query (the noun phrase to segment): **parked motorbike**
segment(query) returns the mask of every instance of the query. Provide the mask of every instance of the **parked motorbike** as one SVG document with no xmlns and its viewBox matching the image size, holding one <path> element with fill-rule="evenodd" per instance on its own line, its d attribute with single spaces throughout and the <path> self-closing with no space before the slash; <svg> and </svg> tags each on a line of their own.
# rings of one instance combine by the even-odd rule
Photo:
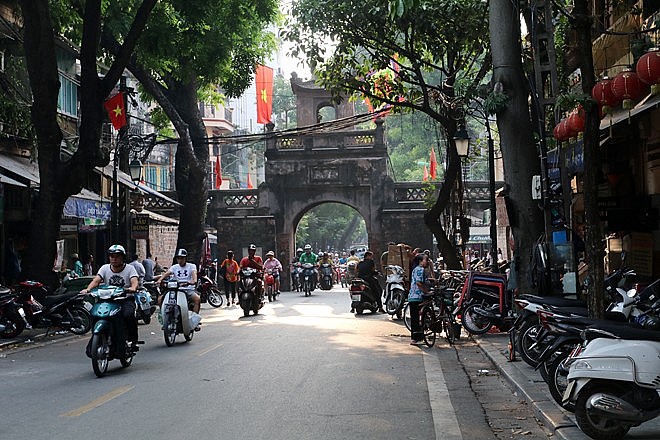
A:
<svg viewBox="0 0 660 440">
<path fill-rule="evenodd" d="M 319 276 L 320 278 L 319 283 L 322 290 L 331 290 L 333 286 L 333 272 L 332 265 L 328 263 L 320 263 Z"/>
<path fill-rule="evenodd" d="M 146 324 L 150 324 L 152 316 L 156 310 L 157 306 L 157 296 L 152 296 L 150 292 L 146 287 L 137 291 L 134 295 L 136 303 L 136 319 L 141 320 Z"/>
<path fill-rule="evenodd" d="M 401 319 L 404 304 L 407 299 L 407 293 L 404 284 L 404 270 L 401 266 L 395 265 L 388 265 L 386 268 L 387 277 L 384 292 L 384 306 L 385 310 L 389 315 L 394 316 L 398 319 Z"/>
<path fill-rule="evenodd" d="M 22 331 L 25 325 L 25 322 L 18 311 L 18 306 L 14 301 L 15 296 L 14 295 L 9 288 L 0 286 L 0 328 L 0 338 L 11 339 L 19 335 Z"/>
<path fill-rule="evenodd" d="M 354 309 L 357 315 L 362 315 L 365 310 L 369 310 L 374 314 L 378 309 L 378 305 L 374 294 L 371 290 L 367 282 L 359 278 L 354 278 L 351 282 L 349 292 L 351 299 L 351 308 Z"/>
<path fill-rule="evenodd" d="M 269 302 L 274 302 L 277 298 L 278 293 L 275 289 L 275 280 L 274 273 L 273 269 L 267 269 L 265 272 L 264 279 L 266 292 L 266 296 L 268 297 Z"/>
<path fill-rule="evenodd" d="M 239 289 L 239 303 L 243 311 L 245 317 L 249 316 L 250 311 L 254 311 L 255 316 L 259 311 L 265 304 L 263 290 L 263 288 L 260 295 L 256 294 L 257 281 L 260 276 L 260 272 L 253 268 L 242 268 L 240 272 Z"/>
<path fill-rule="evenodd" d="M 200 297 L 200 302 L 204 303 L 208 302 L 212 307 L 217 308 L 223 306 L 223 298 L 222 293 L 214 281 L 207 275 L 202 275 L 204 276 L 199 277 L 197 284 L 196 289 L 199 293 Z"/>
<path fill-rule="evenodd" d="M 302 266 L 302 275 L 301 280 L 302 284 L 302 288 L 306 296 L 304 297 L 311 296 L 311 292 L 315 289 L 315 282 L 314 265 L 310 263 L 303 263 Z"/>
<path fill-rule="evenodd" d="M 126 340 L 126 334 L 121 316 L 121 301 L 128 300 L 122 288 L 104 285 L 90 291 L 90 294 L 96 301 L 92 308 L 91 314 L 94 320 L 94 326 L 90 340 L 87 346 L 86 353 L 92 360 L 92 368 L 97 377 L 103 377 L 107 372 L 109 362 L 114 359 L 118 359 L 123 367 L 127 367 L 131 365 L 134 356 L 138 349 L 137 347 L 131 347 Z M 143 340 L 137 343 L 144 344 Z"/>
<path fill-rule="evenodd" d="M 461 315 L 461 321 L 465 329 L 474 336 L 486 333 L 495 325 L 501 331 L 508 331 L 512 326 L 515 320 L 512 309 L 512 299 L 511 292 L 506 289 L 506 278 L 503 274 L 470 272 L 465 281 L 456 309 L 454 313 Z"/>
<path fill-rule="evenodd" d="M 92 319 L 90 314 L 91 304 L 84 299 L 86 295 L 82 295 L 77 291 L 69 291 L 59 290 L 51 294 L 44 285 L 37 281 L 23 281 L 15 288 L 15 303 L 18 307 L 18 311 L 24 320 L 19 326 L 18 335 L 25 327 L 50 329 L 56 328 L 70 331 L 77 335 L 85 334 L 91 329 Z"/>
<path fill-rule="evenodd" d="M 660 332 L 642 329 L 631 329 L 618 326 L 598 326 L 585 330 L 584 337 L 587 345 L 579 355 L 572 359 L 568 376 L 568 384 L 563 401 L 575 405 L 575 418 L 580 429 L 591 438 L 605 440 L 613 440 L 623 438 L 630 428 L 637 426 L 660 415 L 660 382 L 657 378 L 660 367 Z"/>
<path fill-rule="evenodd" d="M 182 287 L 188 286 L 188 283 L 170 279 L 163 282 L 164 286 L 164 295 L 161 314 L 163 323 L 162 327 L 166 345 L 170 347 L 174 345 L 176 338 L 178 334 L 183 334 L 185 341 L 188 342 L 192 340 L 196 329 L 201 319 L 199 314 L 192 312 L 192 304 L 189 304 L 185 291 Z"/>
</svg>

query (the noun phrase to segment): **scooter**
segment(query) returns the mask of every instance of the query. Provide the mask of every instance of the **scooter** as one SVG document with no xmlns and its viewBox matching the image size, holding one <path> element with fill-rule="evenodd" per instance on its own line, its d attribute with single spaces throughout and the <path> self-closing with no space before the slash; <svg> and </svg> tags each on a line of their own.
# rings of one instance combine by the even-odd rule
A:
<svg viewBox="0 0 660 440">
<path fill-rule="evenodd" d="M 156 310 L 157 306 L 157 297 L 153 297 L 148 289 L 144 288 L 139 290 L 135 293 L 136 309 L 136 318 L 143 321 L 147 325 L 151 322 L 151 318 Z"/>
<path fill-rule="evenodd" d="M 275 289 L 275 279 L 273 273 L 273 269 L 266 269 L 264 279 L 265 283 L 266 295 L 268 298 L 269 302 L 274 302 L 277 298 L 277 292 Z"/>
<path fill-rule="evenodd" d="M 568 385 L 564 395 L 564 404 L 574 404 L 576 421 L 581 430 L 591 438 L 610 440 L 623 438 L 630 428 L 637 426 L 660 415 L 660 383 L 657 379 L 660 368 L 660 331 L 631 329 L 620 326 L 599 326 L 584 330 L 583 335 L 587 345 L 579 355 L 572 359 L 568 376 Z"/>
<path fill-rule="evenodd" d="M 182 287 L 188 286 L 188 283 L 170 279 L 164 282 L 164 295 L 161 314 L 163 323 L 162 327 L 166 345 L 170 347 L 174 345 L 176 338 L 178 334 L 183 334 L 185 341 L 188 342 L 193 339 L 194 333 L 201 320 L 201 316 L 191 311 L 185 291 Z"/>
<path fill-rule="evenodd" d="M 333 273 L 332 266 L 328 263 L 321 263 L 319 272 L 320 280 L 320 286 L 322 290 L 331 290 L 333 285 Z"/>
<path fill-rule="evenodd" d="M 91 358 L 93 371 L 98 378 L 103 377 L 107 372 L 109 362 L 114 359 L 118 359 L 123 367 L 127 367 L 131 365 L 134 356 L 138 349 L 129 345 L 126 340 L 124 326 L 121 315 L 121 301 L 127 300 L 123 288 L 112 286 L 103 285 L 91 291 L 89 295 L 96 300 L 91 312 L 94 322 L 92 334 L 86 350 L 87 356 Z M 138 341 L 138 344 L 143 344 L 143 341 Z"/>
<path fill-rule="evenodd" d="M 196 289 L 199 293 L 200 297 L 200 302 L 204 303 L 208 302 L 212 307 L 217 308 L 221 307 L 223 304 L 223 298 L 222 293 L 213 280 L 207 275 L 204 275 L 199 278 Z"/>
<path fill-rule="evenodd" d="M 242 268 L 240 272 L 239 289 L 239 304 L 242 309 L 245 317 L 249 316 L 250 311 L 254 311 L 255 316 L 259 311 L 265 304 L 263 290 L 263 288 L 260 295 L 257 295 L 256 290 L 258 277 L 260 277 L 260 272 L 253 268 L 247 268 Z"/>
<path fill-rule="evenodd" d="M 339 278 L 342 289 L 348 287 L 347 270 L 347 268 L 346 264 L 341 264 L 339 268 Z"/>
<path fill-rule="evenodd" d="M 25 325 L 25 323 L 18 311 L 18 306 L 14 301 L 14 294 L 7 288 L 0 286 L 0 326 L 2 327 L 0 330 L 0 338 L 11 339 L 19 335 Z"/>
<path fill-rule="evenodd" d="M 301 278 L 302 288 L 306 296 L 304 297 L 311 296 L 311 292 L 315 289 L 315 282 L 314 265 L 310 263 L 303 263 L 302 266 L 302 276 Z"/>
<path fill-rule="evenodd" d="M 512 293 L 506 289 L 506 277 L 502 274 L 470 272 L 464 283 L 458 305 L 454 313 L 461 315 L 461 321 L 465 329 L 473 335 L 485 334 L 494 326 L 498 327 L 500 331 L 508 331 L 512 326 L 515 320 L 512 308 Z"/>
<path fill-rule="evenodd" d="M 375 314 L 378 309 L 377 301 L 367 282 L 360 278 L 354 278 L 351 282 L 349 292 L 351 299 L 351 309 L 353 309 L 357 315 L 362 315 L 365 310 L 369 310 Z"/>
<path fill-rule="evenodd" d="M 298 262 L 291 264 L 291 275 L 292 285 L 291 289 L 294 291 L 301 292 L 302 290 L 301 275 L 302 271 L 301 264 Z"/>
<path fill-rule="evenodd" d="M 385 310 L 389 315 L 394 316 L 398 319 L 401 319 L 404 304 L 407 299 L 407 293 L 404 284 L 404 270 L 401 266 L 395 265 L 389 265 L 385 267 L 387 272 L 386 283 L 384 292 L 384 306 Z"/>
</svg>

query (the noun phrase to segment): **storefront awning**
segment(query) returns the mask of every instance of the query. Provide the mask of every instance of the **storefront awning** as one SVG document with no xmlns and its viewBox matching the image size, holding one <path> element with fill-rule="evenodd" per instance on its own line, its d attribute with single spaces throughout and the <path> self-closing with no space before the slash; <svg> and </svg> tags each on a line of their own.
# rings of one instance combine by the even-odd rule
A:
<svg viewBox="0 0 660 440">
<path fill-rule="evenodd" d="M 150 211 L 144 209 L 139 212 L 133 209 L 130 213 L 137 214 L 144 214 L 148 215 L 149 219 L 162 223 L 177 225 L 180 224 L 178 220 Z"/>
<path fill-rule="evenodd" d="M 80 193 L 70 197 L 66 200 L 63 211 L 63 215 L 67 217 L 71 217 L 95 219 L 101 220 L 110 221 L 111 217 L 111 205 L 110 201 L 87 189 L 83 189 Z"/>
<path fill-rule="evenodd" d="M 166 201 L 180 207 L 182 204 L 171 198 L 149 187 L 143 183 L 136 184 L 127 173 L 119 170 L 117 172 L 117 179 L 119 183 L 133 190 L 137 189 L 144 194 L 148 194 Z M 97 167 L 96 170 L 100 173 L 111 179 L 113 178 L 113 165 L 111 164 L 104 167 Z"/>
<path fill-rule="evenodd" d="M 26 187 L 28 186 L 24 184 L 7 176 L 0 174 L 0 183 L 16 186 L 22 187 Z"/>
<path fill-rule="evenodd" d="M 660 103 L 660 95 L 648 95 L 647 97 L 638 103 L 635 107 L 630 110 L 619 109 L 611 115 L 607 115 L 601 121 L 600 126 L 600 130 L 606 130 L 611 126 L 621 122 L 626 121 L 630 118 L 656 106 Z"/>
<path fill-rule="evenodd" d="M 19 184 L 16 179 L 20 180 L 25 179 L 25 183 L 17 186 L 27 186 L 33 184 L 32 186 L 39 186 L 39 171 L 37 163 L 30 162 L 29 158 L 4 154 L 0 154 L 0 167 L 3 171 L 2 174 L 6 176 L 9 172 L 13 176 L 8 178 Z M 17 176 L 15 179 L 13 175 Z"/>
</svg>

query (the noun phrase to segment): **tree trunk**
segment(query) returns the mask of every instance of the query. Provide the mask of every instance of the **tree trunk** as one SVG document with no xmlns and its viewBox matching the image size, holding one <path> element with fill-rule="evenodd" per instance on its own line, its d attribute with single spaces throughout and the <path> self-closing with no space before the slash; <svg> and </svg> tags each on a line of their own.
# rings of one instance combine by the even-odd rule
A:
<svg viewBox="0 0 660 440">
<path fill-rule="evenodd" d="M 528 102 L 529 90 L 522 65 L 518 13 L 513 3 L 502 0 L 492 0 L 489 9 L 490 35 L 493 66 L 493 83 L 495 92 L 505 94 L 508 99 L 505 106 L 496 114 L 505 173 L 504 175 L 506 187 L 505 196 L 509 220 L 515 238 L 518 285 L 522 292 L 531 292 L 531 255 L 534 244 L 544 230 L 543 212 L 531 198 L 531 186 L 532 176 L 540 173 L 540 161 L 534 137 Z"/>
<path fill-rule="evenodd" d="M 584 138 L 584 164 L 583 187 L 586 226 L 585 235 L 585 250 L 588 267 L 588 300 L 589 316 L 602 319 L 605 310 L 604 289 L 604 264 L 603 259 L 605 254 L 602 242 L 602 234 L 597 202 L 597 179 L 600 172 L 599 137 L 599 129 L 600 121 L 598 107 L 594 101 L 590 106 L 585 106 L 586 116 Z M 592 20 L 589 14 L 586 0 L 575 0 L 573 13 L 575 18 L 574 25 L 576 32 L 582 78 L 582 89 L 584 94 L 590 97 L 592 88 L 595 84 L 591 37 L 591 28 Z"/>
</svg>

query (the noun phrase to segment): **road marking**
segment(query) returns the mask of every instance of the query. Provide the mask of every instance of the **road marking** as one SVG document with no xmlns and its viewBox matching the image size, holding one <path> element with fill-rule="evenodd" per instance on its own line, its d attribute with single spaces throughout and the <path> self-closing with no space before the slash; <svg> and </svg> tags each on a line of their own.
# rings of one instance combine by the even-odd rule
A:
<svg viewBox="0 0 660 440">
<path fill-rule="evenodd" d="M 135 387 L 131 385 L 118 388 L 92 401 L 87 404 L 66 413 L 60 415 L 60 417 L 77 417 L 94 409 L 106 403 L 115 398 L 120 396 L 133 389 Z"/>
<path fill-rule="evenodd" d="M 202 351 L 197 354 L 198 357 L 202 356 L 224 345 L 221 343 Z"/>
<path fill-rule="evenodd" d="M 426 350 L 422 350 L 423 356 L 430 402 L 433 417 L 436 439 L 451 440 L 462 440 L 463 438 L 453 409 L 443 373 L 438 359 Z"/>
</svg>

